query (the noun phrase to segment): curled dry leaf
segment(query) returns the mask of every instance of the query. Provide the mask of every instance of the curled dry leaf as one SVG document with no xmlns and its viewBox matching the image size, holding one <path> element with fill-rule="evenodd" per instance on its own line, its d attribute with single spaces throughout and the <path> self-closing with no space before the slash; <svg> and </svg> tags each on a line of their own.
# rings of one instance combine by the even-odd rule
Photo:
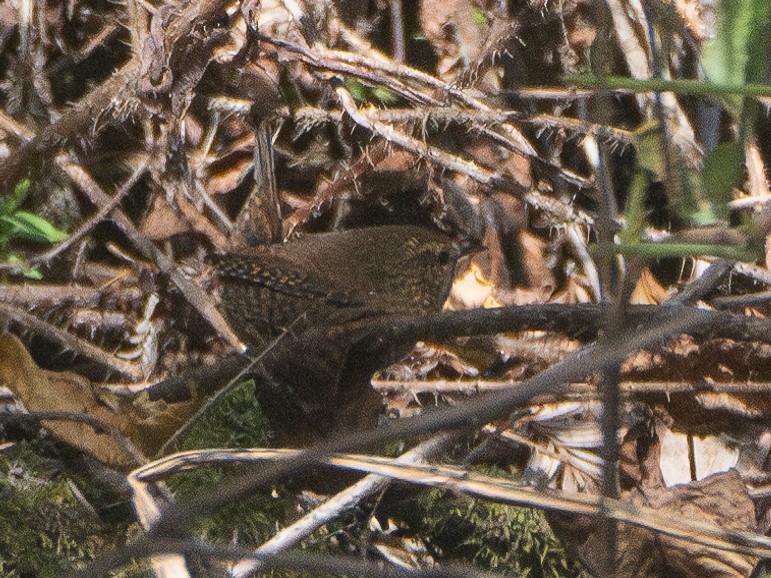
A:
<svg viewBox="0 0 771 578">
<path fill-rule="evenodd" d="M 648 304 L 657 305 L 665 301 L 669 298 L 669 294 L 665 288 L 659 283 L 648 267 L 645 267 L 642 272 L 630 299 L 631 304 Z"/>
<path fill-rule="evenodd" d="M 724 578 L 749 576 L 757 562 L 757 558 L 747 554 L 714 549 L 677 539 L 629 524 L 619 523 L 615 527 L 594 518 L 553 513 L 546 513 L 550 524 L 565 546 L 580 558 L 595 576 L 626 578 L 640 577 L 651 578 L 678 576 L 686 578 Z M 720 525 L 727 530 L 757 531 L 755 507 L 737 473 L 730 471 L 714 475 L 702 481 L 667 489 L 648 491 L 634 490 L 624 497 L 634 506 L 646 506 L 656 508 L 661 515 L 673 520 L 679 519 Z M 608 531 L 614 532 L 617 548 L 615 557 L 610 557 L 607 539 Z"/>
<path fill-rule="evenodd" d="M 87 424 L 70 420 L 42 420 L 42 424 L 56 439 L 75 447 L 109 466 L 122 470 L 134 469 L 146 456 L 153 456 L 168 438 L 195 412 L 203 400 L 196 400 L 186 403 L 174 404 L 172 413 L 163 402 L 150 402 L 141 396 L 131 402 L 117 397 L 112 399 L 95 384 L 83 377 L 74 373 L 45 371 L 37 365 L 17 337 L 3 334 L 0 338 L 0 385 L 9 388 L 29 412 L 65 412 L 90 417 L 124 437 L 120 441 L 106 431 L 97 431 Z"/>
<path fill-rule="evenodd" d="M 0 383 L 10 389 L 29 412 L 67 412 L 89 416 L 114 429 L 129 438 L 133 432 L 134 426 L 126 416 L 115 412 L 101 403 L 89 381 L 82 377 L 68 372 L 59 373 L 47 372 L 38 367 L 17 337 L 3 334 L 0 338 Z M 107 464 L 122 469 L 137 466 L 137 457 L 110 435 L 105 432 L 97 432 L 89 425 L 65 420 L 45 421 L 41 422 L 55 438 L 79 449 Z"/>
<path fill-rule="evenodd" d="M 468 309 L 474 307 L 495 307 L 501 305 L 495 299 L 493 295 L 493 286 L 477 262 L 471 261 L 465 271 L 457 277 L 453 284 L 449 300 L 446 306 L 448 309 L 457 310 Z"/>
</svg>

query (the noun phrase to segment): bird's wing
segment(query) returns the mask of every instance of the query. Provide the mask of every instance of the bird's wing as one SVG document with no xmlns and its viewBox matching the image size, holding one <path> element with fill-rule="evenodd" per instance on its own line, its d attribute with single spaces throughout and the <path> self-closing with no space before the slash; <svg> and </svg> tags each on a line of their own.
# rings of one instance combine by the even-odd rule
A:
<svg viewBox="0 0 771 578">
<path fill-rule="evenodd" d="M 292 296 L 320 300 L 331 304 L 349 307 L 361 307 L 365 302 L 365 296 L 361 295 L 337 281 L 308 270 L 298 270 L 298 264 L 289 262 L 279 255 L 269 254 L 262 256 L 227 253 L 211 255 L 208 260 L 215 268 L 219 276 L 223 278 L 240 280 L 262 286 L 274 291 Z"/>
</svg>

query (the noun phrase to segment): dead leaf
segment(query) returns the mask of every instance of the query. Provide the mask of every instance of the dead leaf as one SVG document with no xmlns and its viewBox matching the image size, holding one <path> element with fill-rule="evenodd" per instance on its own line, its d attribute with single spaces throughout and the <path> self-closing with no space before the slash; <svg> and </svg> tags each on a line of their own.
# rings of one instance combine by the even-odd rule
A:
<svg viewBox="0 0 771 578">
<path fill-rule="evenodd" d="M 116 413 L 101 403 L 95 394 L 91 383 L 84 378 L 75 374 L 46 372 L 38 367 L 21 342 L 14 335 L 0 335 L 0 383 L 9 388 L 29 412 L 69 412 L 90 416 L 115 429 L 129 439 L 135 426 L 125 416 Z M 79 449 L 107 464 L 120 469 L 128 469 L 138 466 L 139 451 L 134 455 L 111 436 L 103 432 L 96 432 L 90 425 L 64 420 L 51 421 L 45 420 L 41 423 L 55 438 Z"/>
<path fill-rule="evenodd" d="M 445 80 L 451 80 L 462 74 L 471 63 L 478 57 L 486 38 L 483 28 L 474 23 L 473 10 L 480 10 L 468 0 L 423 0 L 420 4 L 420 19 L 421 29 L 440 57 L 437 67 L 438 75 Z"/>
<path fill-rule="evenodd" d="M 146 456 L 153 456 L 174 433 L 199 409 L 205 398 L 170 405 L 163 402 L 149 402 L 144 394 L 131 399 L 120 396 L 112 396 L 82 376 L 73 373 L 45 371 L 38 367 L 17 337 L 3 334 L 0 338 L 0 384 L 10 389 L 29 412 L 68 412 L 91 417 L 119 432 L 129 444 L 128 448 L 106 432 L 96 432 L 90 425 L 66 420 L 42 420 L 42 425 L 57 439 L 75 447 L 109 466 L 122 470 L 132 470 Z"/>
<path fill-rule="evenodd" d="M 227 193 L 237 188 L 252 171 L 253 167 L 253 158 L 245 154 L 234 154 L 219 163 L 212 172 L 206 182 L 206 190 L 208 194 L 213 196 Z"/>
<path fill-rule="evenodd" d="M 487 278 L 479 265 L 476 261 L 471 261 L 466 271 L 455 278 L 446 308 L 453 310 L 459 310 L 483 307 L 495 307 L 501 305 L 494 299 L 493 288 L 491 281 Z"/>
<path fill-rule="evenodd" d="M 181 233 L 189 232 L 191 228 L 189 224 L 179 216 L 178 212 L 172 209 L 171 207 L 162 195 L 156 195 L 153 200 L 151 208 L 140 227 L 141 234 L 152 240 L 164 240 L 174 235 Z"/>
<path fill-rule="evenodd" d="M 750 575 L 757 561 L 756 557 L 740 553 L 713 549 L 625 523 L 614 524 L 594 518 L 553 513 L 546 513 L 550 524 L 567 549 L 584 563 L 593 575 L 603 578 L 613 576 L 617 578 L 668 578 L 675 576 L 686 578 L 743 578 Z M 758 531 L 754 505 L 737 473 L 731 470 L 691 484 L 643 492 L 637 489 L 626 494 L 625 498 L 631 505 L 653 507 L 664 517 L 675 520 L 679 519 L 716 524 L 728 530 Z M 617 547 L 616 556 L 611 556 L 607 547 L 607 531 L 614 532 Z"/>
<path fill-rule="evenodd" d="M 630 303 L 635 304 L 640 304 L 657 305 L 669 299 L 669 294 L 665 288 L 659 283 L 648 267 L 645 267 L 642 271 L 634 290 L 630 298 Z"/>
</svg>

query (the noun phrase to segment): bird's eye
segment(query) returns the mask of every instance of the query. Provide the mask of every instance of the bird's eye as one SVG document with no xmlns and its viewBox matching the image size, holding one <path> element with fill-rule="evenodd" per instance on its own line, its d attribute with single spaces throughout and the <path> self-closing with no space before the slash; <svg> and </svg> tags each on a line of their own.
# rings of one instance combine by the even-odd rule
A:
<svg viewBox="0 0 771 578">
<path fill-rule="evenodd" d="M 440 265 L 445 265 L 449 263 L 450 259 L 450 255 L 449 251 L 445 250 L 442 250 L 438 255 L 438 261 Z"/>
</svg>

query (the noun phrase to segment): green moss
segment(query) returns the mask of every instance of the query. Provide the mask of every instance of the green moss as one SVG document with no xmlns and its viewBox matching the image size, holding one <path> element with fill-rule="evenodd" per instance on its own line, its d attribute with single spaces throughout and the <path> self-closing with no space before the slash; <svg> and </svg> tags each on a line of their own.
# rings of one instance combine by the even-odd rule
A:
<svg viewBox="0 0 771 578">
<path fill-rule="evenodd" d="M 73 483 L 73 476 L 62 470 L 60 464 L 40 457 L 33 445 L 26 443 L 19 443 L 0 455 L 0 575 L 7 577 L 53 577 L 85 563 L 106 548 L 112 549 L 115 544 L 122 543 L 127 524 L 106 525 L 95 512 L 79 501 L 72 490 L 76 487 L 82 490 L 81 482 Z"/>
<path fill-rule="evenodd" d="M 269 446 L 272 435 L 268 420 L 262 412 L 254 392 L 254 381 L 248 380 L 237 385 L 210 405 L 178 443 L 173 451 L 182 451 L 191 449 L 223 447 L 232 448 L 261 447 Z"/>
<path fill-rule="evenodd" d="M 438 489 L 417 494 L 409 508 L 404 509 L 409 527 L 428 542 L 440 559 L 462 562 L 510 575 L 550 578 L 585 577 L 579 566 L 569 560 L 540 511 L 497 504 L 448 494 Z M 253 382 L 247 382 L 235 388 L 212 406 L 180 444 L 180 449 L 223 447 L 257 447 L 270 445 L 270 431 L 253 393 Z M 273 495 L 259 494 L 246 501 L 224 508 L 198 526 L 197 531 L 204 539 L 224 545 L 235 541 L 245 545 L 262 543 L 275 534 L 278 529 L 293 522 L 299 515 L 294 493 L 278 485 Z M 359 553 L 363 550 L 368 530 L 366 520 L 349 518 L 329 524 L 301 546 L 316 551 Z M 214 491 L 226 479 L 232 477 L 238 468 L 205 468 L 175 476 L 169 483 L 175 492 L 188 498 Z M 272 572 L 270 576 L 294 578 L 301 575 L 291 572 Z M 482 473 L 499 476 L 506 475 L 500 470 L 488 468 Z M 394 443 L 388 450 L 398 450 Z"/>
<path fill-rule="evenodd" d="M 261 410 L 254 394 L 254 382 L 246 381 L 235 387 L 215 401 L 180 440 L 170 453 L 196 449 L 270 447 L 271 432 L 269 425 Z M 202 492 L 212 491 L 228 477 L 232 476 L 233 468 L 202 467 L 195 470 L 176 475 L 167 480 L 172 491 L 186 497 L 198 495 Z"/>
<path fill-rule="evenodd" d="M 249 547 L 261 544 L 275 535 L 278 530 L 294 522 L 304 513 L 297 500 L 296 492 L 278 483 L 271 491 L 257 492 L 249 498 L 222 508 L 212 516 L 198 523 L 193 531 L 204 540 L 215 544 L 226 545 L 236 544 Z M 272 434 L 269 424 L 256 399 L 253 381 L 247 381 L 238 385 L 211 405 L 179 443 L 175 451 L 203 448 L 228 447 L 232 448 L 268 447 L 272 445 Z M 168 486 L 179 499 L 190 500 L 216 492 L 226 482 L 243 470 L 242 466 L 208 467 L 180 473 L 167 481 Z M 317 552 L 349 552 L 358 550 L 358 538 L 349 533 L 350 518 L 324 527 L 299 547 Z M 301 578 L 304 573 L 276 570 L 263 575 L 278 578 Z M 366 530 L 357 526 L 355 534 L 366 535 Z"/>
<path fill-rule="evenodd" d="M 270 447 L 271 433 L 269 425 L 257 402 L 252 381 L 244 381 L 215 401 L 178 444 L 177 451 L 210 448 Z M 240 544 L 259 544 L 270 538 L 276 531 L 277 527 L 296 516 L 294 498 L 291 493 L 280 490 L 278 494 L 258 493 L 248 500 L 222 508 L 213 516 L 199 523 L 196 530 L 204 540 L 225 545 L 232 543 L 234 536 Z M 168 480 L 169 487 L 179 498 L 190 499 L 215 492 L 227 479 L 231 479 L 242 468 L 234 467 L 206 467 L 179 474 Z"/>
<path fill-rule="evenodd" d="M 580 565 L 568 559 L 562 546 L 549 527 L 542 512 L 534 509 L 504 505 L 457 495 L 438 489 L 421 493 L 416 499 L 415 507 L 404 510 L 413 514 L 406 520 L 411 528 L 428 542 L 440 559 L 471 563 L 476 566 L 508 575 L 542 578 L 588 578 L 588 574 L 581 569 Z"/>
</svg>

